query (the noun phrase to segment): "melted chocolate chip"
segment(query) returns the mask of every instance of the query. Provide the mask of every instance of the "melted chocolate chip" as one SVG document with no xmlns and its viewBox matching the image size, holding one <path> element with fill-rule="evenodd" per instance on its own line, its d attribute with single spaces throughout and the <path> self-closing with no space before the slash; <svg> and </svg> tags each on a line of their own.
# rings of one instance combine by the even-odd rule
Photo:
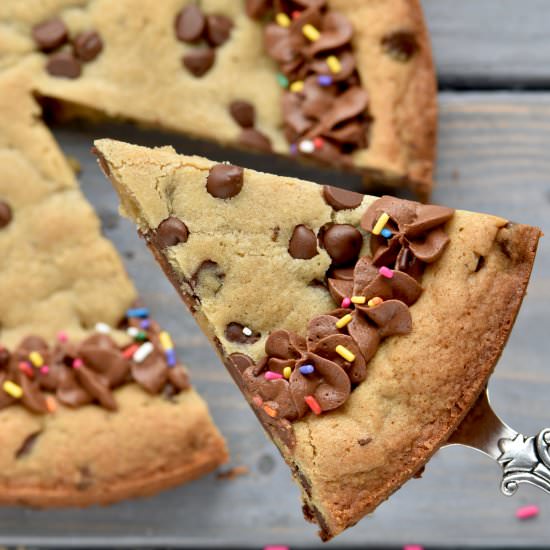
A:
<svg viewBox="0 0 550 550">
<path fill-rule="evenodd" d="M 368 437 L 370 436 L 356 440 L 360 446 L 365 446 L 372 442 L 372 437 Z"/>
<path fill-rule="evenodd" d="M 203 76 L 213 66 L 215 59 L 215 51 L 210 48 L 197 48 L 190 51 L 183 56 L 182 63 L 194 76 L 199 77 Z"/>
<path fill-rule="evenodd" d="M 413 33 L 406 31 L 399 31 L 386 36 L 382 40 L 382 46 L 386 53 L 398 61 L 405 62 L 409 60 L 416 53 L 419 48 L 416 38 Z"/>
<path fill-rule="evenodd" d="M 299 225 L 295 227 L 289 243 L 288 250 L 291 256 L 296 259 L 310 259 L 318 254 L 317 245 L 317 239 L 314 232 L 309 228 L 304 225 Z"/>
<path fill-rule="evenodd" d="M 11 222 L 12 218 L 12 211 L 10 206 L 7 202 L 0 200 L 0 229 L 5 227 Z"/>
<path fill-rule="evenodd" d="M 52 76 L 61 77 L 72 79 L 78 78 L 80 76 L 82 68 L 81 63 L 71 52 L 65 51 L 64 51 L 53 54 L 48 61 L 46 67 L 47 72 Z"/>
<path fill-rule="evenodd" d="M 38 431 L 33 433 L 32 433 L 25 438 L 21 445 L 16 452 L 15 457 L 18 460 L 30 454 L 35 444 L 42 432 Z"/>
<path fill-rule="evenodd" d="M 205 36 L 210 45 L 214 47 L 218 47 L 225 43 L 229 38 L 233 27 L 233 23 L 231 19 L 222 15 L 208 15 L 206 18 L 206 31 Z"/>
<path fill-rule="evenodd" d="M 211 168 L 207 179 L 206 188 L 208 193 L 214 197 L 224 199 L 231 198 L 239 194 L 243 185 L 243 168 L 228 164 L 217 164 Z"/>
<path fill-rule="evenodd" d="M 80 33 L 74 40 L 73 45 L 75 56 L 85 62 L 93 61 L 103 49 L 103 42 L 99 34 L 95 31 L 90 30 Z"/>
<path fill-rule="evenodd" d="M 323 186 L 323 196 L 327 204 L 329 204 L 335 210 L 354 209 L 361 205 L 364 195 L 343 189 L 331 186 Z"/>
<path fill-rule="evenodd" d="M 255 122 L 255 109 L 253 105 L 249 102 L 241 100 L 234 100 L 229 106 L 229 111 L 233 119 L 243 128 L 253 127 Z"/>
<path fill-rule="evenodd" d="M 185 243 L 188 239 L 189 233 L 188 229 L 184 222 L 175 217 L 171 216 L 161 222 L 156 230 L 152 239 L 154 243 L 157 247 L 162 249 L 167 247 L 174 246 L 181 243 Z"/>
<path fill-rule="evenodd" d="M 271 140 L 264 134 L 253 128 L 244 128 L 237 139 L 238 143 L 243 146 L 261 152 L 272 152 L 272 147 Z"/>
<path fill-rule="evenodd" d="M 68 39 L 68 30 L 64 22 L 60 18 L 55 18 L 43 22 L 34 26 L 32 30 L 32 35 L 35 42 L 42 51 L 49 52 L 63 45 Z"/>
<path fill-rule="evenodd" d="M 261 335 L 260 333 L 255 333 L 250 329 L 239 323 L 235 322 L 230 322 L 227 326 L 225 330 L 225 335 L 226 339 L 232 342 L 243 344 L 252 344 L 256 342 L 260 339 Z M 252 334 L 248 334 L 249 331 Z"/>
<path fill-rule="evenodd" d="M 206 19 L 200 8 L 195 4 L 190 4 L 183 9 L 177 16 L 175 22 L 175 29 L 177 38 L 181 41 L 186 42 L 195 42 L 202 36 L 206 23 Z"/>
<path fill-rule="evenodd" d="M 363 242 L 363 238 L 361 234 L 354 226 L 347 224 L 334 224 L 327 229 L 322 236 L 323 245 L 327 252 L 331 257 L 335 265 L 342 265 L 356 260 L 360 252 Z"/>
<path fill-rule="evenodd" d="M 245 7 L 247 15 L 252 18 L 257 20 L 262 18 L 269 10 L 271 7 L 271 2 L 268 0 L 246 0 L 246 5 Z"/>
</svg>

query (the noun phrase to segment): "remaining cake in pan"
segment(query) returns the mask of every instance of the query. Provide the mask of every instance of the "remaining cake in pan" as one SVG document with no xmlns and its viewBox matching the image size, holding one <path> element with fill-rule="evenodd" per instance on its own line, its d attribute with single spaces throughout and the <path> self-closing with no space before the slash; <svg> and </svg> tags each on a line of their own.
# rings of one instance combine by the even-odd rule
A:
<svg viewBox="0 0 550 550">
<path fill-rule="evenodd" d="M 215 347 L 268 433 L 278 446 L 302 488 L 305 516 L 319 524 L 325 540 L 357 522 L 417 472 L 452 433 L 484 388 L 509 335 L 529 279 L 540 230 L 496 217 L 385 197 L 379 198 L 212 162 L 202 158 L 177 155 L 170 147 L 153 150 L 108 140 L 95 142 L 100 163 L 121 197 L 122 213 L 134 220 L 149 247 Z"/>
<path fill-rule="evenodd" d="M 227 459 L 226 445 L 211 420 L 206 405 L 190 386 L 185 368 L 176 358 L 172 339 L 149 317 L 147 309 L 133 306 L 137 296 L 112 245 L 100 235 L 99 221 L 79 190 L 70 169 L 45 127 L 39 121 L 40 109 L 32 97 L 29 78 L 19 70 L 9 70 L 0 75 L 0 240 L 0 504 L 25 504 L 41 507 L 106 503 L 152 493 L 207 473 Z"/>
<path fill-rule="evenodd" d="M 33 77 L 35 93 L 67 103 L 82 113 L 100 112 L 259 151 L 284 154 L 359 171 L 367 182 L 381 182 L 392 186 L 408 185 L 424 198 L 430 193 L 436 132 L 436 86 L 429 42 L 418 0 L 249 0 L 245 1 L 133 0 L 47 0 L 39 3 L 3 0 L 0 7 L 0 69 L 19 64 Z"/>
</svg>

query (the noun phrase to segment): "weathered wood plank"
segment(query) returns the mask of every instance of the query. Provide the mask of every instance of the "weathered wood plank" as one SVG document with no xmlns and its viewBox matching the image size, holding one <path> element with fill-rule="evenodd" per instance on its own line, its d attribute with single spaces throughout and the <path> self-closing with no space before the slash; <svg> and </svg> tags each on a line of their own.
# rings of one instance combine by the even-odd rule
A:
<svg viewBox="0 0 550 550">
<path fill-rule="evenodd" d="M 103 218 L 106 235 L 114 240 L 147 303 L 175 337 L 180 354 L 191 367 L 194 382 L 210 404 L 214 417 L 229 440 L 234 464 L 250 467 L 250 474 L 231 481 L 216 480 L 215 475 L 147 500 L 82 511 L 39 512 L 30 510 L 0 509 L 0 544 L 24 544 L 130 546 L 165 545 L 200 548 L 226 547 L 257 548 L 270 543 L 283 543 L 305 548 L 319 545 L 312 528 L 305 524 L 300 513 L 297 490 L 290 481 L 287 468 L 264 435 L 212 351 L 128 223 L 117 218 L 115 195 L 104 181 L 88 152 L 92 137 L 109 135 L 149 144 L 174 142 L 180 151 L 203 154 L 267 170 L 304 175 L 319 181 L 336 181 L 343 185 L 357 185 L 357 180 L 341 175 L 328 177 L 324 172 L 222 150 L 216 147 L 156 133 L 143 133 L 131 127 L 106 126 L 82 130 L 68 128 L 57 132 L 65 151 L 81 159 L 83 187 Z M 550 95 L 476 94 L 441 95 L 439 184 L 435 194 L 436 201 L 457 207 L 488 211 L 550 229 Z M 498 491 L 498 468 L 482 456 L 462 448 L 442 450 L 429 464 L 422 480 L 413 480 L 373 514 L 327 547 L 359 548 L 417 543 L 432 546 L 543 546 L 550 540 L 550 499 L 533 489 L 522 488 L 518 497 L 506 500 Z M 548 397 L 550 386 L 548 322 L 550 306 L 550 240 L 544 238 L 529 293 L 512 337 L 491 384 L 494 406 L 511 425 L 530 434 L 550 424 Z M 542 506 L 541 518 L 521 524 L 513 518 L 516 507 L 531 501 Z"/>
<path fill-rule="evenodd" d="M 497 87 L 508 88 L 524 85 L 550 88 L 550 42 L 548 38 L 550 30 L 550 4 L 545 0 L 454 0 L 422 0 L 431 34 L 440 81 L 443 86 Z"/>
</svg>

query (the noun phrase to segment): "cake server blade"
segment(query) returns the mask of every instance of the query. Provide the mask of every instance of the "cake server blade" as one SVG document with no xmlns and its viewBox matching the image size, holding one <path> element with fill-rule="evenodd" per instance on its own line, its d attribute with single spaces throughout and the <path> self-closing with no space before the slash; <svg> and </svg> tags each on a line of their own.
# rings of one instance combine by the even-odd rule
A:
<svg viewBox="0 0 550 550">
<path fill-rule="evenodd" d="M 454 433 L 450 437 L 446 445 L 462 445 L 478 450 L 496 461 L 502 468 L 501 490 L 505 495 L 510 496 L 516 492 L 520 484 L 524 483 L 533 485 L 550 494 L 550 428 L 542 429 L 536 436 L 526 437 L 511 428 L 496 415 L 491 406 L 487 390 L 485 390 Z"/>
</svg>

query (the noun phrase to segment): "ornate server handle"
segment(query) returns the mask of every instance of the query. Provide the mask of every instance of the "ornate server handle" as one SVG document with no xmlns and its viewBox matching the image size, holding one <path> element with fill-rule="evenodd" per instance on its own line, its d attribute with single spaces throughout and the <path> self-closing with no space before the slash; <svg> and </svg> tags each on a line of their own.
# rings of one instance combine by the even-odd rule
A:
<svg viewBox="0 0 550 550">
<path fill-rule="evenodd" d="M 497 460 L 503 469 L 503 477 L 501 483 L 501 490 L 505 495 L 510 496 L 514 494 L 521 483 L 531 484 L 550 494 L 550 428 L 541 430 L 537 436 L 527 438 L 518 433 L 514 438 L 499 438 L 498 445 L 501 453 Z"/>
</svg>

